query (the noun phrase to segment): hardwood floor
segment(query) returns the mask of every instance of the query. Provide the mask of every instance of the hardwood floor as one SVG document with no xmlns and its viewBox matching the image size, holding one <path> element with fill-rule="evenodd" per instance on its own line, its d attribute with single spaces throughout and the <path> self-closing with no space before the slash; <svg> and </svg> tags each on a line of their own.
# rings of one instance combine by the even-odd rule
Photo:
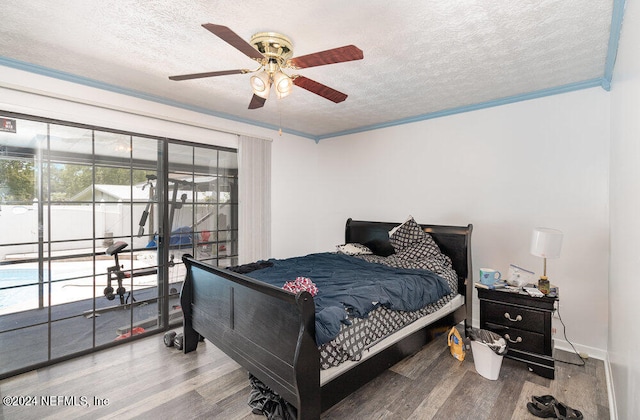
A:
<svg viewBox="0 0 640 420">
<path fill-rule="evenodd" d="M 197 351 L 186 355 L 163 345 L 161 334 L 11 378 L 0 382 L 0 395 L 11 403 L 18 402 L 14 397 L 37 397 L 38 406 L 0 406 L 0 419 L 76 418 L 80 419 L 113 418 L 190 418 L 258 420 L 265 417 L 252 414 L 247 402 L 250 390 L 246 372 L 209 342 L 200 345 Z M 323 414 L 323 419 L 535 419 L 525 408 L 532 395 L 551 394 L 568 405 L 582 411 L 585 419 L 609 419 L 609 410 L 603 361 L 589 358 L 582 367 L 556 363 L 556 380 L 545 379 L 528 371 L 526 365 L 504 358 L 498 381 L 489 381 L 476 373 L 471 350 L 462 363 L 450 356 L 445 337 L 441 336 L 413 356 L 401 362 Z M 556 359 L 578 362 L 578 356 L 557 350 Z"/>
</svg>

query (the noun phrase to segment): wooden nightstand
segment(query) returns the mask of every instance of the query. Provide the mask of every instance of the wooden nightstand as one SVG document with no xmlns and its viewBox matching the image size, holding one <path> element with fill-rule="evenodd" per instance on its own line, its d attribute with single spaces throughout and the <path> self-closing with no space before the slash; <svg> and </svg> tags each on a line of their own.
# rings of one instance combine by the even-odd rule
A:
<svg viewBox="0 0 640 420">
<path fill-rule="evenodd" d="M 557 298 L 545 297 L 532 297 L 528 295 L 501 290 L 477 289 L 480 302 L 480 328 L 493 331 L 504 337 L 508 344 L 508 351 L 505 357 L 526 363 L 530 370 L 546 378 L 554 379 L 555 373 L 555 364 L 553 356 L 553 342 L 551 334 L 552 320 L 552 315 Z"/>
</svg>

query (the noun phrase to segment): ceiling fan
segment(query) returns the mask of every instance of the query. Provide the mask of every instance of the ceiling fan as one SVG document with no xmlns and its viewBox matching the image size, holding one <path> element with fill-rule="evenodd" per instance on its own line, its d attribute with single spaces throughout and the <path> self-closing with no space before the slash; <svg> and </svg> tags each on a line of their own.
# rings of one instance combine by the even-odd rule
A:
<svg viewBox="0 0 640 420">
<path fill-rule="evenodd" d="M 208 72 L 173 76 L 169 76 L 170 80 L 178 81 L 226 75 L 253 73 L 250 80 L 253 91 L 253 95 L 248 108 L 254 109 L 263 107 L 273 86 L 279 99 L 290 94 L 293 84 L 336 103 L 344 101 L 347 95 L 313 80 L 297 74 L 289 75 L 282 70 L 289 69 L 295 70 L 305 68 L 363 59 L 363 52 L 355 46 L 350 45 L 293 58 L 293 49 L 291 40 L 282 34 L 271 32 L 264 32 L 253 35 L 249 43 L 226 26 L 208 23 L 201 25 L 206 29 L 260 64 L 256 70 L 242 69 Z"/>
</svg>

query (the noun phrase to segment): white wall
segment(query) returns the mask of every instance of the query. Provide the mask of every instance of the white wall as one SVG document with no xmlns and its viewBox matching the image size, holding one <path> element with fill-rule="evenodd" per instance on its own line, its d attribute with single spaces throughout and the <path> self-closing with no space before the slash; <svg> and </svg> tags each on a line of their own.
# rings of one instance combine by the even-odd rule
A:
<svg viewBox="0 0 640 420">
<path fill-rule="evenodd" d="M 552 282 L 560 287 L 560 311 L 567 328 L 567 336 L 582 351 L 603 359 L 607 348 L 608 294 L 607 283 L 609 243 L 608 233 L 609 110 L 608 93 L 599 88 L 580 91 L 395 127 L 324 140 L 319 145 L 317 194 L 323 198 L 317 227 L 318 250 L 330 249 L 343 240 L 344 220 L 349 217 L 368 220 L 403 221 L 410 213 L 421 223 L 474 225 L 472 240 L 474 275 L 479 267 L 493 267 L 506 272 L 511 262 L 541 273 L 543 261 L 528 254 L 532 227 L 542 226 L 560 229 L 565 234 L 561 259 L 548 261 L 548 273 Z M 557 322 L 556 346 L 570 348 L 562 338 L 562 326 Z M 479 322 L 477 295 L 473 313 L 476 326 Z"/>
<path fill-rule="evenodd" d="M 625 13 L 622 32 L 612 85 L 611 100 L 611 240 L 610 285 L 609 357 L 611 366 L 618 417 L 622 419 L 640 418 L 640 325 L 638 321 L 640 301 L 640 280 L 638 276 L 638 263 L 640 259 L 640 243 L 638 239 L 640 231 L 640 57 L 637 50 L 640 43 L 640 4 L 628 0 Z"/>
<path fill-rule="evenodd" d="M 284 134 L 274 138 L 272 146 L 272 253 L 274 258 L 283 258 L 308 254 L 315 251 L 315 230 L 317 215 L 324 200 L 317 192 L 317 168 L 316 164 L 317 144 L 311 140 Z"/>
</svg>

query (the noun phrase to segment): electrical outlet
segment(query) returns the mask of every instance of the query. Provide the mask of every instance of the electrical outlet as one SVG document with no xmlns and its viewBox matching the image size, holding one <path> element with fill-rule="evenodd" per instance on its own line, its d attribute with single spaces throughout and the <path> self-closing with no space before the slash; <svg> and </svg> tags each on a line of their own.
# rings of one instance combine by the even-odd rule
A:
<svg viewBox="0 0 640 420">
<path fill-rule="evenodd" d="M 556 335 L 557 331 L 555 327 L 552 327 L 551 330 L 552 335 Z"/>
<path fill-rule="evenodd" d="M 559 313 L 559 302 L 557 299 L 554 303 L 553 317 L 556 318 L 560 318 Z"/>
</svg>

